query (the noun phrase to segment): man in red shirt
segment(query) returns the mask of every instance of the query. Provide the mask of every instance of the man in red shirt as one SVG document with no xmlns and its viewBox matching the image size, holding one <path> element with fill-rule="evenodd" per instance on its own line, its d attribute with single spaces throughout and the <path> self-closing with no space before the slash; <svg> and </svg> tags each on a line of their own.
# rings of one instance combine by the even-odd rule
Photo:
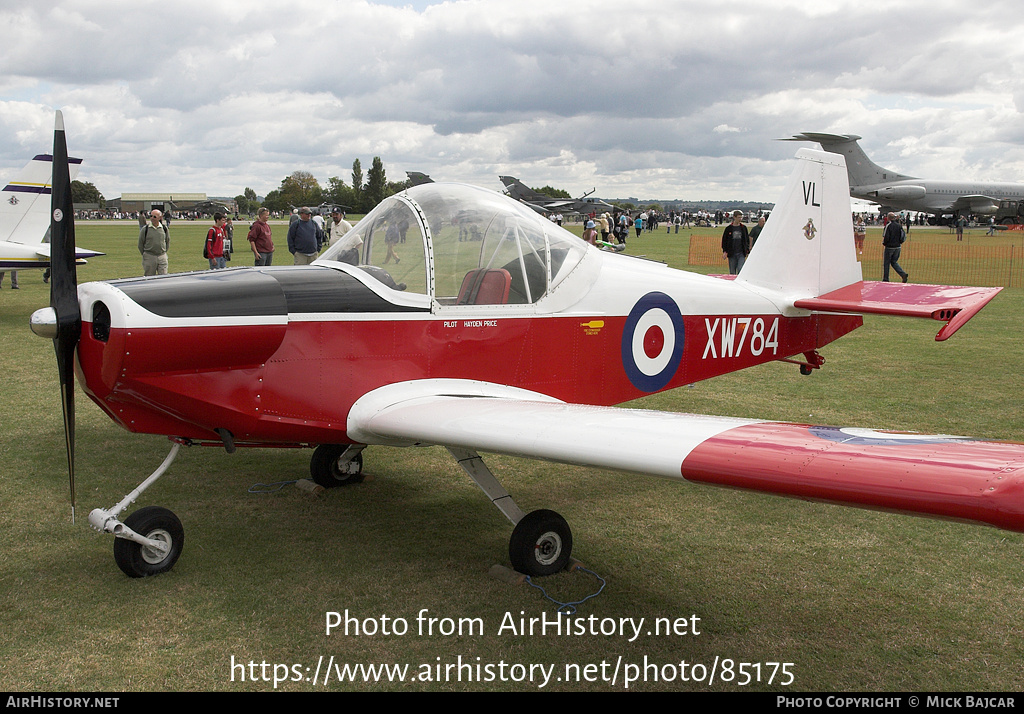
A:
<svg viewBox="0 0 1024 714">
<path fill-rule="evenodd" d="M 254 253 L 256 266 L 271 266 L 274 249 L 271 228 L 268 222 L 270 211 L 266 208 L 261 208 L 258 212 L 257 221 L 253 223 L 247 237 L 251 245 L 252 252 Z"/>
<path fill-rule="evenodd" d="M 205 252 L 206 256 L 209 260 L 210 269 L 222 269 L 226 267 L 226 262 L 224 256 L 224 232 L 225 216 L 219 212 L 214 215 L 214 226 L 209 229 L 206 241 L 206 248 Z"/>
</svg>

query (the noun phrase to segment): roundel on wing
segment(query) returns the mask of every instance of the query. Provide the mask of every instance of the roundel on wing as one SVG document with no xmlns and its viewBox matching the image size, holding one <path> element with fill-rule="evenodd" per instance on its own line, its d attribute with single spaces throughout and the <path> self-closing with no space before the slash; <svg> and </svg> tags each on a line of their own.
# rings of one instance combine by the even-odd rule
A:
<svg viewBox="0 0 1024 714">
<path fill-rule="evenodd" d="M 845 428 L 822 426 L 811 426 L 808 431 L 814 436 L 831 441 L 845 444 L 863 446 L 898 446 L 931 445 L 947 443 L 956 443 L 976 441 L 974 438 L 948 435 L 929 435 L 910 433 L 889 432 L 876 430 L 855 428 Z"/>
<path fill-rule="evenodd" d="M 675 374 L 681 362 L 684 343 L 684 325 L 680 311 L 675 303 L 667 294 L 652 291 L 639 300 L 631 310 L 624 327 L 621 346 L 623 366 L 630 381 L 638 389 L 645 392 L 655 392 L 665 387 Z"/>
</svg>

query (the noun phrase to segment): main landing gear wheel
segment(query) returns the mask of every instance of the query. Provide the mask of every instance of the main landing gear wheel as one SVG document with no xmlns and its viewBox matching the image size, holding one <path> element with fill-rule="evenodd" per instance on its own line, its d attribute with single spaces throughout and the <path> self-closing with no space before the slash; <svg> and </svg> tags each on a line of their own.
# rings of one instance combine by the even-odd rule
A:
<svg viewBox="0 0 1024 714">
<path fill-rule="evenodd" d="M 363 461 L 361 453 L 357 453 L 352 457 L 346 457 L 346 451 L 351 447 L 344 445 L 321 444 L 316 448 L 310 462 L 310 471 L 313 481 L 325 488 L 332 488 L 355 483 L 362 482 L 364 477 L 362 471 Z"/>
<path fill-rule="evenodd" d="M 515 527 L 510 540 L 509 549 L 510 560 L 515 570 L 530 576 L 544 576 L 553 574 L 564 569 L 568 563 L 572 548 L 572 536 L 570 528 L 564 518 L 554 511 L 546 510 L 536 510 L 524 516 Z"/>
<path fill-rule="evenodd" d="M 163 552 L 155 548 L 121 538 L 114 538 L 114 558 L 119 568 L 130 577 L 136 578 L 156 575 L 170 570 L 180 555 L 183 547 L 184 533 L 181 522 L 173 512 L 161 507 L 149 506 L 140 509 L 132 514 L 125 520 L 124 525 L 144 537 L 167 544 L 167 549 Z"/>
</svg>

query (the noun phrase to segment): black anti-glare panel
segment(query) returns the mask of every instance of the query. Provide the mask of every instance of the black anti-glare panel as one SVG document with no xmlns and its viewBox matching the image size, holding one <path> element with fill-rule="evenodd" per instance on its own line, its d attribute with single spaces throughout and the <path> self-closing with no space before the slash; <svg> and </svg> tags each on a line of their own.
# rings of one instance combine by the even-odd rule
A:
<svg viewBox="0 0 1024 714">
<path fill-rule="evenodd" d="M 170 318 L 281 315 L 292 313 L 368 313 L 423 311 L 427 309 L 392 304 L 349 275 L 333 269 L 311 266 L 257 268 L 245 268 L 112 281 L 114 285 L 141 306 L 155 314 Z"/>
</svg>

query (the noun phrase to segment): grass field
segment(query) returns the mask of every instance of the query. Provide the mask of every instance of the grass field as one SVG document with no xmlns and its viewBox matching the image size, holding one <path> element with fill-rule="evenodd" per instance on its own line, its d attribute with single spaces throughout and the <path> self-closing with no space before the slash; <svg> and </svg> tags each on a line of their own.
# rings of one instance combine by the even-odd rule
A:
<svg viewBox="0 0 1024 714">
<path fill-rule="evenodd" d="M 621 667 L 614 686 L 608 682 L 617 664 L 657 665 L 630 688 L 642 691 L 1017 691 L 1024 688 L 1024 628 L 1020 616 L 1024 537 L 994 529 L 845 508 L 503 457 L 487 460 L 523 509 L 554 508 L 570 521 L 576 541 L 574 555 L 608 582 L 600 595 L 579 607 L 580 618 L 645 618 L 644 633 L 654 618 L 699 618 L 698 633 L 649 636 L 521 634 L 499 630 L 508 618 L 554 616 L 556 608 L 535 590 L 488 577 L 490 565 L 507 562 L 508 524 L 442 449 L 366 449 L 367 482 L 316 498 L 292 486 L 255 494 L 253 485 L 306 478 L 310 451 L 188 449 L 139 503 L 175 510 L 186 528 L 185 551 L 172 572 L 156 578 L 130 581 L 113 564 L 111 538 L 94 533 L 84 520 L 90 508 L 113 505 L 158 465 L 170 447 L 166 439 L 121 431 L 80 392 L 78 402 L 78 523 L 70 525 L 59 400 L 52 344 L 29 333 L 28 315 L 49 301 L 39 271 L 24 271 L 20 291 L 0 290 L 0 362 L 3 372 L 0 509 L 0 691 L 267 691 L 274 677 L 312 676 L 321 655 L 340 664 L 406 664 L 416 682 L 330 683 L 329 690 L 536 690 L 538 681 L 499 681 L 425 681 L 424 673 L 460 663 L 521 678 L 532 663 L 556 667 L 545 690 L 606 691 L 623 689 Z M 863 328 L 822 350 L 828 364 L 812 377 L 802 377 L 795 366 L 775 363 L 641 400 L 627 406 L 856 426 L 909 429 L 1015 440 L 1024 437 L 1022 320 L 1024 289 L 1005 290 L 948 343 L 934 343 L 938 322 L 867 317 Z M 79 223 L 78 244 L 109 253 L 80 268 L 79 281 L 140 275 L 134 224 Z M 171 270 L 201 269 L 205 223 L 172 225 Z M 358 620 L 405 619 L 407 634 L 325 634 L 326 612 L 347 612 Z M 686 268 L 689 234 L 631 238 L 628 250 Z M 594 581 L 577 571 L 545 579 L 543 585 L 561 601 L 592 593 Z M 735 681 L 693 681 L 716 661 L 733 660 Z M 424 610 L 441 625 L 463 625 L 463 632 L 419 634 L 416 615 Z M 768 684 L 771 662 L 791 662 L 792 685 Z M 593 681 L 565 681 L 566 665 L 596 665 Z M 760 680 L 738 687 L 740 663 L 761 663 Z M 282 681 L 277 689 L 308 692 L 309 681 Z M 615 439 L 615 434 L 595 429 L 594 439 Z"/>
</svg>

